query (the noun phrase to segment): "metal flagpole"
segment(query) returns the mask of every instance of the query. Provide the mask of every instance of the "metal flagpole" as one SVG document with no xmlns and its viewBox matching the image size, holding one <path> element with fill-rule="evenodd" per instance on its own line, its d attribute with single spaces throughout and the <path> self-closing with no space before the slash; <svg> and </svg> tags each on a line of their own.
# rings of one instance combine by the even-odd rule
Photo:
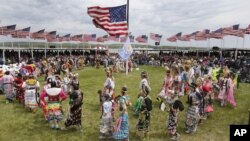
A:
<svg viewBox="0 0 250 141">
<path fill-rule="evenodd" d="M 175 41 L 176 45 L 176 53 L 178 50 L 178 44 L 177 40 Z"/>
<path fill-rule="evenodd" d="M 237 55 L 238 51 L 237 47 L 238 45 L 238 41 L 239 37 L 235 37 L 237 38 L 236 42 L 235 51 L 235 61 L 237 59 Z"/>
<path fill-rule="evenodd" d="M 34 48 L 33 41 L 32 43 L 29 35 L 29 40 L 31 45 L 32 51 L 31 55 L 32 59 L 34 59 L 34 55 L 33 52 Z"/>
<path fill-rule="evenodd" d="M 56 39 L 57 44 L 56 42 L 57 46 L 59 41 L 57 37 Z M 58 54 L 59 57 L 59 48 L 57 48 Z M 60 42 L 60 44 L 61 44 L 61 43 Z"/>
<path fill-rule="evenodd" d="M 29 35 L 29 47 L 31 43 L 32 53 L 31 51 L 32 58 L 33 60 L 34 54 L 33 56 L 33 51 L 34 47 L 33 46 L 33 42 L 31 42 L 31 39 Z"/>
<path fill-rule="evenodd" d="M 129 30 L 129 0 L 127 0 L 127 20 L 128 32 Z M 126 75 L 128 75 L 128 59 L 126 59 Z M 126 38 L 129 38 L 129 34 L 128 37 Z"/>
<path fill-rule="evenodd" d="M 3 53 L 2 51 L 3 55 L 2 53 L 3 57 L 3 64 L 5 64 L 5 44 L 3 40 Z M 2 36 L 3 34 L 3 27 L 2 29 Z"/>
<path fill-rule="evenodd" d="M 208 40 L 208 48 L 209 52 L 208 53 L 208 57 L 210 57 L 210 37 Z"/>
<path fill-rule="evenodd" d="M 5 66 L 5 49 L 3 49 L 3 63 Z"/>
<path fill-rule="evenodd" d="M 243 49 L 244 47 L 245 41 L 245 37 L 243 37 Z"/>
<path fill-rule="evenodd" d="M 44 49 L 45 53 L 45 58 L 47 58 L 46 55 L 47 57 L 47 52 L 46 54 L 47 50 L 48 42 L 46 42 L 45 45 L 45 51 Z"/>
<path fill-rule="evenodd" d="M 18 58 L 19 62 L 18 60 L 19 64 L 21 62 L 20 58 L 21 60 L 20 49 L 20 44 L 18 39 Z M 17 39 L 18 37 L 18 30 L 17 32 Z"/>
</svg>

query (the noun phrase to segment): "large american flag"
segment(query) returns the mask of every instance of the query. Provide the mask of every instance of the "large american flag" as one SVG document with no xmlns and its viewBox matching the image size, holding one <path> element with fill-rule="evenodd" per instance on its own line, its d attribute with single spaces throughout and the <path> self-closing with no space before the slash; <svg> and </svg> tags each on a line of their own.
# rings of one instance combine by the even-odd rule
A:
<svg viewBox="0 0 250 141">
<path fill-rule="evenodd" d="M 223 36 L 222 31 L 224 29 L 220 28 L 216 30 L 211 32 L 208 36 L 208 38 L 222 39 L 223 39 L 224 34 Z"/>
<path fill-rule="evenodd" d="M 13 38 L 27 38 L 25 37 L 29 36 L 30 32 L 30 28 L 32 27 L 26 27 L 28 28 L 24 28 L 19 30 L 15 30 L 12 35 Z"/>
<path fill-rule="evenodd" d="M 126 5 L 121 5 L 123 6 L 111 7 L 102 7 L 96 6 L 92 7 L 88 7 L 88 15 L 92 17 L 93 18 L 93 22 L 96 27 L 104 30 L 109 33 L 108 34 L 112 36 L 119 35 L 128 35 L 128 28 L 126 14 Z"/>
<path fill-rule="evenodd" d="M 15 31 L 16 25 L 8 25 L 10 26 L 6 26 L 0 27 L 0 35 L 9 35 Z"/>
<path fill-rule="evenodd" d="M 141 35 L 137 37 L 136 40 L 137 42 L 142 43 L 147 43 L 148 41 L 148 36 L 144 35 Z"/>
<path fill-rule="evenodd" d="M 157 42 L 161 42 L 160 41 L 162 37 L 162 35 L 157 34 L 153 33 L 150 33 L 150 38 L 155 41 Z"/>
<path fill-rule="evenodd" d="M 204 31 L 200 31 L 195 34 L 195 36 L 194 40 L 203 41 L 201 40 L 206 40 L 208 37 L 210 30 L 206 29 L 202 30 Z"/>
<path fill-rule="evenodd" d="M 83 40 L 87 42 L 92 41 L 96 41 L 96 34 L 84 34 L 83 38 L 85 39 Z"/>
<path fill-rule="evenodd" d="M 167 37 L 167 41 L 172 42 L 176 42 L 179 38 L 180 40 L 180 38 L 182 34 L 182 32 L 180 32 L 176 34 L 168 38 Z"/>
<path fill-rule="evenodd" d="M 45 29 L 41 29 L 43 30 L 40 30 L 31 34 L 31 38 L 36 39 L 45 39 L 45 34 L 46 36 L 45 31 Z"/>
</svg>

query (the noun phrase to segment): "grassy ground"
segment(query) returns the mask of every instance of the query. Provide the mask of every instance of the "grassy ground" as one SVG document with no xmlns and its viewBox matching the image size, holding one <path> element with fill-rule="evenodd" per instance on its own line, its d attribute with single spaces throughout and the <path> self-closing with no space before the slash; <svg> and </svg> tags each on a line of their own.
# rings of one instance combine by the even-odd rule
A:
<svg viewBox="0 0 250 141">
<path fill-rule="evenodd" d="M 57 131 L 51 130 L 48 123 L 46 123 L 43 117 L 41 109 L 40 109 L 35 113 L 31 113 L 26 110 L 20 105 L 17 102 L 13 104 L 5 104 L 5 100 L 3 95 L 0 96 L 0 141 L 53 141 L 67 141 L 69 140 L 74 141 L 78 140 L 89 141 L 97 141 L 99 134 L 99 121 L 100 123 L 99 100 L 97 94 L 97 90 L 102 88 L 105 80 L 105 77 L 103 69 L 87 68 L 79 72 L 80 82 L 80 86 L 84 93 L 83 116 L 83 131 L 82 133 L 73 128 L 67 131 Z M 205 121 L 199 125 L 197 133 L 190 135 L 184 133 L 184 124 L 186 112 L 186 109 L 178 115 L 181 117 L 179 119 L 178 131 L 181 135 L 180 140 L 191 141 L 229 141 L 229 124 L 247 124 L 248 120 L 248 114 L 247 109 L 250 108 L 250 94 L 248 90 L 250 90 L 250 84 L 241 84 L 240 89 L 236 90 L 235 97 L 237 101 L 237 107 L 233 108 L 229 105 L 223 108 L 219 107 L 219 103 L 215 102 L 215 112 Z M 150 84 L 152 89 L 151 94 L 153 100 L 154 108 L 151 115 L 151 127 L 150 136 L 143 140 L 150 141 L 169 141 L 168 137 L 166 134 L 166 121 L 169 114 L 158 109 L 159 104 L 156 100 L 156 95 L 159 91 L 163 81 L 164 74 L 164 69 L 157 67 L 149 67 L 145 66 L 141 67 L 139 71 L 134 71 L 127 76 L 124 74 L 114 74 L 116 85 L 116 93 L 119 93 L 122 86 L 127 84 L 128 90 L 128 94 L 130 95 L 132 103 L 135 102 L 138 91 L 140 79 L 140 71 L 145 70 L 148 71 Z M 132 115 L 132 108 L 130 108 L 129 113 L 130 135 L 130 141 L 136 141 L 141 140 L 135 136 L 135 126 L 137 122 L 137 118 Z M 63 105 L 64 109 L 67 108 L 68 100 Z M 183 103 L 186 101 L 186 97 L 182 98 Z"/>
</svg>

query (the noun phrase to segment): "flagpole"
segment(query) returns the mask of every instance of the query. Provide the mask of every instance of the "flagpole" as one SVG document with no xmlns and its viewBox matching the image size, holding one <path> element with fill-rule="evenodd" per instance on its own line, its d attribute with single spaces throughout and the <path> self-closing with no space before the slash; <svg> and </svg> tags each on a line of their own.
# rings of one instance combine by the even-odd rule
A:
<svg viewBox="0 0 250 141">
<path fill-rule="evenodd" d="M 176 54 L 178 50 L 178 44 L 177 40 L 175 41 L 176 45 Z"/>
<path fill-rule="evenodd" d="M 45 42 L 45 52 L 44 50 L 45 54 L 45 59 L 47 58 L 46 55 L 47 57 L 47 52 L 46 54 L 47 50 L 48 42 Z"/>
<path fill-rule="evenodd" d="M 31 42 L 31 39 L 29 35 L 29 46 L 31 44 L 32 51 L 31 56 L 32 54 L 32 60 L 34 56 L 33 54 L 34 46 L 33 47 L 33 42 Z"/>
<path fill-rule="evenodd" d="M 5 42 L 3 40 L 3 64 L 5 64 Z M 2 29 L 2 36 L 3 34 L 3 27 Z"/>
<path fill-rule="evenodd" d="M 240 38 L 236 36 L 237 40 L 236 41 L 235 54 L 235 61 L 237 59 L 238 49 L 237 50 L 238 43 L 238 39 Z"/>
<path fill-rule="evenodd" d="M 245 35 L 243 38 L 243 47 L 244 49 L 245 39 Z"/>
<path fill-rule="evenodd" d="M 127 0 L 127 20 L 128 32 L 129 30 L 129 0 Z M 126 59 L 126 75 L 128 75 L 128 59 Z M 129 34 L 128 37 L 126 38 L 129 38 Z"/>
<path fill-rule="evenodd" d="M 20 59 L 21 58 L 20 51 L 20 44 L 18 39 L 18 58 L 19 62 L 18 60 L 19 64 L 21 62 Z M 17 39 L 18 37 L 18 30 L 17 32 Z"/>
<path fill-rule="evenodd" d="M 210 37 L 208 40 L 208 48 L 209 52 L 208 53 L 208 57 L 210 57 Z"/>
</svg>

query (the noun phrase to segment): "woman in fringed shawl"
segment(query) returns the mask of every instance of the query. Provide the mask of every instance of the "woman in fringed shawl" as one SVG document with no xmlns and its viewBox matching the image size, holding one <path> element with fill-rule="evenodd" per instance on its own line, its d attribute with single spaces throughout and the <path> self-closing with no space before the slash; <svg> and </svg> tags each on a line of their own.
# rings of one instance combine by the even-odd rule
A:
<svg viewBox="0 0 250 141">
<path fill-rule="evenodd" d="M 69 104 L 70 105 L 69 110 L 68 116 L 64 124 L 66 128 L 72 125 L 77 125 L 81 131 L 82 127 L 82 123 L 81 121 L 82 113 L 83 96 L 83 92 L 79 89 L 79 85 L 77 81 L 76 83 L 73 84 L 73 91 L 70 95 L 70 99 Z"/>
<path fill-rule="evenodd" d="M 236 105 L 236 103 L 234 97 L 234 85 L 235 87 L 233 80 L 233 74 L 231 74 L 229 80 L 228 78 L 229 88 L 228 93 L 227 100 L 231 105 L 235 107 Z"/>
<path fill-rule="evenodd" d="M 141 136 L 142 137 L 147 136 L 149 131 L 150 123 L 150 112 L 152 109 L 152 101 L 149 95 L 149 92 L 150 88 L 147 81 L 147 83 L 145 83 L 147 79 L 147 74 L 146 72 L 142 72 L 141 75 L 142 80 L 140 84 L 140 88 L 141 92 L 140 92 L 143 98 L 141 105 L 139 119 L 137 126 L 136 124 L 137 131 L 137 135 Z"/>
<path fill-rule="evenodd" d="M 100 128 L 100 132 L 99 139 L 107 139 L 112 140 L 113 138 L 112 129 L 113 131 L 113 124 L 112 109 L 112 105 L 111 98 L 108 94 L 104 94 L 104 97 L 105 101 L 103 103 L 102 108 L 101 123 Z"/>
<path fill-rule="evenodd" d="M 118 102 L 120 114 L 119 119 L 118 117 L 117 122 L 114 131 L 113 135 L 115 140 L 124 141 L 128 141 L 129 139 L 129 127 L 128 118 L 127 107 L 131 105 L 130 101 L 129 103 L 129 98 L 126 92 L 127 92 L 127 88 L 125 87 L 123 87 L 121 93 L 122 95 L 117 98 L 118 100 Z"/>
<path fill-rule="evenodd" d="M 14 98 L 13 91 L 13 85 L 14 79 L 12 75 L 11 76 L 10 71 L 6 71 L 4 76 L 2 77 L 2 81 L 4 92 L 4 93 L 6 96 L 6 103 L 13 102 Z"/>
<path fill-rule="evenodd" d="M 201 97 L 200 93 L 196 90 L 197 86 L 197 84 L 193 83 L 191 83 L 191 91 L 188 97 L 188 102 L 189 106 L 187 112 L 186 121 L 185 125 L 186 131 L 184 132 L 188 133 L 192 133 L 196 132 L 197 128 L 198 122 L 200 119 L 199 113 L 199 109 L 198 105 L 200 104 Z"/>
<path fill-rule="evenodd" d="M 179 111 L 183 111 L 184 109 L 184 107 L 181 101 L 178 100 L 174 101 L 174 102 L 170 108 L 170 110 L 169 117 L 167 121 L 167 125 L 168 133 L 173 137 L 169 139 L 175 140 L 178 140 L 180 136 L 179 132 L 178 134 L 177 131 L 178 115 Z"/>
<path fill-rule="evenodd" d="M 225 73 L 227 74 L 224 74 L 224 78 L 220 81 L 222 82 L 221 85 L 220 92 L 218 96 L 218 97 L 221 101 L 221 107 L 224 107 L 226 105 L 229 89 L 229 83 L 230 85 L 229 80 L 229 74 Z"/>
</svg>

